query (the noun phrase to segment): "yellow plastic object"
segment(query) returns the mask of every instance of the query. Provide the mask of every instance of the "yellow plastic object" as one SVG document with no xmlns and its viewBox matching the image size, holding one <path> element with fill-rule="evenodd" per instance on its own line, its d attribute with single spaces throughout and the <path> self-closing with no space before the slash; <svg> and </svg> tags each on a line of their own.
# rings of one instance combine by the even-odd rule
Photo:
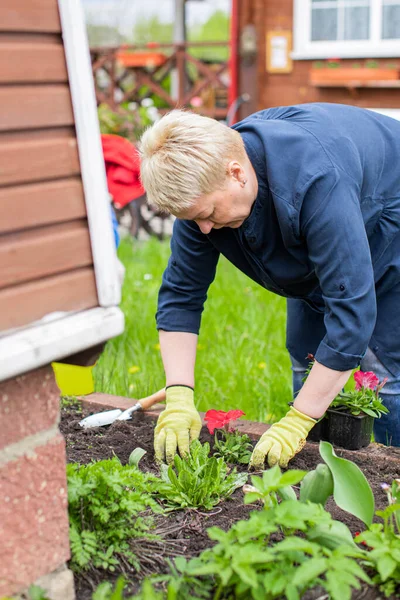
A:
<svg viewBox="0 0 400 600">
<path fill-rule="evenodd" d="M 65 396 L 82 396 L 90 394 L 94 392 L 94 383 L 92 370 L 95 365 L 89 366 L 87 367 L 53 362 L 52 366 L 55 376 L 56 382 L 61 394 Z"/>
</svg>

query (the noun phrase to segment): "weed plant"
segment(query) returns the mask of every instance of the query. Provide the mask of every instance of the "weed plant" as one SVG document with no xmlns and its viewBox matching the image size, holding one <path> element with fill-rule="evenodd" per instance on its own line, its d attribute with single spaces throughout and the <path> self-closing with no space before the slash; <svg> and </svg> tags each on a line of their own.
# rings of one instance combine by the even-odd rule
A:
<svg viewBox="0 0 400 600">
<path fill-rule="evenodd" d="M 71 464 L 67 465 L 68 494 L 71 550 L 71 567 L 77 571 L 94 566 L 113 571 L 121 556 L 136 569 L 140 569 L 140 558 L 132 550 L 132 541 L 136 538 L 156 538 L 151 532 L 153 522 L 151 517 L 144 514 L 150 509 L 155 513 L 163 512 L 151 494 L 157 478 L 149 474 L 142 473 L 135 467 L 122 465 L 115 456 L 113 459 L 100 461 L 86 465 Z"/>
<path fill-rule="evenodd" d="M 210 447 L 208 443 L 202 445 L 198 440 L 191 444 L 191 454 L 184 459 L 176 455 L 174 459 L 174 465 L 161 465 L 161 472 L 162 482 L 157 488 L 157 493 L 168 508 L 204 508 L 210 510 L 223 499 L 231 495 L 235 489 L 244 485 L 248 477 L 248 473 L 237 473 L 234 468 L 230 473 L 223 458 L 209 457 Z"/>
</svg>

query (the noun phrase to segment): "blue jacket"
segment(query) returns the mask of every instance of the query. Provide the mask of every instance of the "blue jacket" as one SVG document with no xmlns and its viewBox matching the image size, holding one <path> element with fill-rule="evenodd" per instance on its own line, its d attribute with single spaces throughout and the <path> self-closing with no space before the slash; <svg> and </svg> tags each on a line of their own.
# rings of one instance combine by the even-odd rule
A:
<svg viewBox="0 0 400 600">
<path fill-rule="evenodd" d="M 367 110 L 343 105 L 315 103 L 263 110 L 233 126 L 243 138 L 247 152 L 258 178 L 258 194 L 249 216 L 239 229 L 222 228 L 203 235 L 194 221 L 176 220 L 171 243 L 172 253 L 160 288 L 157 321 L 158 329 L 197 333 L 208 288 L 213 280 L 220 253 L 256 282 L 271 291 L 290 299 L 287 340 L 288 349 L 300 360 L 309 352 L 314 352 L 317 360 L 329 368 L 342 371 L 358 366 L 369 344 L 392 374 L 400 375 L 400 122 Z M 299 330 L 298 322 L 302 317 L 302 304 L 314 310 L 319 326 Z M 297 344 L 290 330 L 304 333 Z"/>
</svg>

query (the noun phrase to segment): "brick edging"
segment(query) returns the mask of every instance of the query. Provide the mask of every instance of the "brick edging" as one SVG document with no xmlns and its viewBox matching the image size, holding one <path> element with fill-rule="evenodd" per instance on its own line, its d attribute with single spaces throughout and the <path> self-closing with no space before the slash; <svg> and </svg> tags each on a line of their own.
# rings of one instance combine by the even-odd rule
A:
<svg viewBox="0 0 400 600">
<path fill-rule="evenodd" d="M 136 401 L 133 399 L 109 394 L 99 393 L 95 393 L 90 395 L 79 398 L 86 409 L 93 413 L 118 408 L 124 410 L 134 405 Z M 367 454 L 372 455 L 384 455 L 386 460 L 392 462 L 398 467 L 400 464 L 400 448 L 396 448 L 392 447 L 388 448 L 379 444 L 371 443 L 368 447 L 358 450 L 347 450 L 335 447 L 336 455 L 352 460 L 363 457 Z M 245 420 L 237 420 L 236 427 L 241 433 L 246 434 L 253 440 L 257 441 L 261 436 L 271 426 L 267 424 L 255 421 Z M 136 413 L 135 418 L 150 418 L 156 420 L 166 405 L 162 404 L 155 404 L 150 411 Z M 204 418 L 204 412 L 199 412 L 204 426 Z M 318 443 L 309 441 L 306 445 L 314 445 Z"/>
<path fill-rule="evenodd" d="M 124 410 L 134 405 L 135 401 L 134 399 L 102 393 L 96 393 L 86 396 L 80 398 L 83 406 L 92 412 L 100 412 L 109 409 L 120 409 Z M 247 420 L 238 420 L 235 425 L 237 430 L 244 434 L 247 434 L 252 440 L 258 440 L 263 433 L 270 427 L 268 424 Z M 135 418 L 141 415 L 155 420 L 166 406 L 163 404 L 156 404 L 151 409 L 141 413 L 136 413 Z M 204 412 L 199 412 L 204 426 Z"/>
</svg>

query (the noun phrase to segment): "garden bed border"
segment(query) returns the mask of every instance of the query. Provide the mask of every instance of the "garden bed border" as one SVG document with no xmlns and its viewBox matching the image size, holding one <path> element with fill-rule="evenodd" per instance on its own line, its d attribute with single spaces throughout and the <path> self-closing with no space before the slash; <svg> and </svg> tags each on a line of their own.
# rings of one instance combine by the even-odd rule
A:
<svg viewBox="0 0 400 600">
<path fill-rule="evenodd" d="M 118 409 L 125 410 L 135 404 L 135 399 L 114 395 L 102 393 L 94 393 L 79 398 L 83 407 L 93 413 L 103 411 L 110 409 Z M 269 429 L 270 425 L 255 421 L 241 419 L 235 422 L 235 428 L 243 434 L 247 434 L 253 441 L 258 441 L 262 434 Z M 335 451 L 338 456 L 352 460 L 356 460 L 357 456 L 364 457 L 367 453 L 371 455 L 375 453 L 380 453 L 381 449 L 386 447 L 381 444 L 371 443 L 370 445 L 359 450 L 347 450 L 339 447 L 335 447 Z M 165 404 L 156 404 L 149 410 L 134 413 L 133 419 L 149 418 L 156 420 L 161 412 L 165 408 Z M 392 461 L 398 465 L 400 464 L 400 448 L 389 447 L 392 455 L 387 454 L 387 460 Z M 204 416 L 205 412 L 200 412 L 203 425 L 205 425 Z M 320 442 L 307 441 L 307 444 L 315 444 Z"/>
</svg>

